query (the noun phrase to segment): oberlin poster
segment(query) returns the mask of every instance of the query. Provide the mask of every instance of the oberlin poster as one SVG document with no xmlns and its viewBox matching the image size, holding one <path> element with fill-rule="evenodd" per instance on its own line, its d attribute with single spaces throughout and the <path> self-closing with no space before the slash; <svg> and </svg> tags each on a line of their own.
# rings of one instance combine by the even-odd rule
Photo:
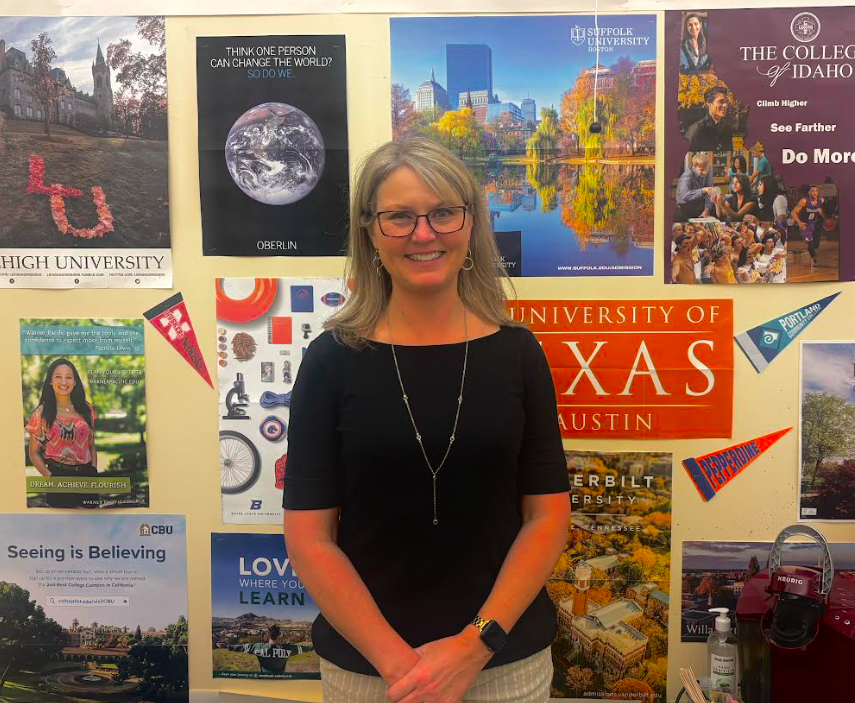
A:
<svg viewBox="0 0 855 703">
<path fill-rule="evenodd" d="M 732 436 L 733 386 L 733 301 L 725 299 L 707 300 L 515 300 L 510 303 L 511 318 L 526 325 L 538 339 L 547 358 L 555 387 L 559 426 L 564 438 L 642 439 L 726 437 Z"/>
<path fill-rule="evenodd" d="M 20 325 L 21 373 L 23 396 L 23 449 L 26 471 L 27 507 L 32 508 L 143 508 L 149 506 L 149 486 L 146 445 L 146 398 L 144 332 L 142 319 L 82 319 L 21 319 Z"/>
<path fill-rule="evenodd" d="M 738 628 L 735 612 L 739 596 L 750 578 L 767 567 L 773 543 L 769 542 L 683 541 L 681 630 L 680 641 L 686 643 L 705 643 L 714 625 L 715 613 L 710 613 L 709 608 L 728 607 L 733 628 Z M 820 564 L 820 550 L 817 544 L 810 542 L 789 542 L 783 546 L 782 564 L 813 566 Z M 855 543 L 828 543 L 836 574 L 846 573 L 855 579 Z"/>
<path fill-rule="evenodd" d="M 291 391 L 301 362 L 310 342 L 322 332 L 324 321 L 344 303 L 346 294 L 341 279 L 323 278 L 223 278 L 215 280 L 219 409 L 219 448 L 223 522 L 239 524 L 282 524 L 282 496 L 287 460 L 287 437 Z"/>
<path fill-rule="evenodd" d="M 671 532 L 672 460 L 671 453 L 566 451 L 572 509 L 572 518 L 566 546 L 546 587 L 557 609 L 559 632 L 552 648 L 555 671 L 551 697 L 579 700 L 639 700 L 664 702 L 666 698 Z"/>
<path fill-rule="evenodd" d="M 799 438 L 800 446 L 799 519 L 806 521 L 855 521 L 855 400 L 855 341 L 821 342 L 804 341 L 801 345 L 801 392 Z"/>
<path fill-rule="evenodd" d="M 500 249 L 503 265 L 510 275 L 527 277 L 652 276 L 655 142 L 656 16 L 625 13 L 611 16 L 571 15 L 479 17 L 412 17 L 391 19 L 391 120 L 394 139 L 422 133 L 459 154 L 478 179 Z"/>
<path fill-rule="evenodd" d="M 855 276 L 855 243 L 843 236 L 853 212 L 852 200 L 855 126 L 840 103 L 855 87 L 855 64 L 851 47 L 855 18 L 847 7 L 724 9 L 689 9 L 665 12 L 665 175 L 666 195 L 665 278 L 668 283 L 764 284 L 854 280 Z"/>
<path fill-rule="evenodd" d="M 165 17 L 112 17 L 0 17 L 0 230 L 0 288 L 171 288 L 172 266 L 169 218 Z"/>
<path fill-rule="evenodd" d="M 344 35 L 196 37 L 199 169 L 204 255 L 233 256 L 342 256 L 348 225 L 348 156 L 346 50 Z"/>
<path fill-rule="evenodd" d="M 212 628 L 212 661 L 214 678 L 276 679 L 320 679 L 319 662 L 311 641 L 311 626 L 319 610 L 292 567 L 281 535 L 250 533 L 211 533 Z"/>
<path fill-rule="evenodd" d="M 32 701 L 125 701 L 129 703 L 188 702 L 188 613 L 185 517 L 153 514 L 104 514 L 24 515 L 0 514 L 0 617 L 3 623 L 3 645 L 0 660 L 4 672 L 0 683 L 0 698 L 10 703 L 28 703 Z"/>
</svg>

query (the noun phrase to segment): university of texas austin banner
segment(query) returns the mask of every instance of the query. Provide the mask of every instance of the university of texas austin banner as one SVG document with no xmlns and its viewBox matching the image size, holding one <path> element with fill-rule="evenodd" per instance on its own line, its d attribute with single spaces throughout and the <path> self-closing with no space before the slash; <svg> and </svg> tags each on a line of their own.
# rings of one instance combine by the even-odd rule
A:
<svg viewBox="0 0 855 703">
<path fill-rule="evenodd" d="M 609 300 L 605 301 L 533 300 L 511 302 L 512 319 L 524 322 L 539 340 L 551 367 L 557 397 L 559 425 L 565 438 L 629 438 L 640 439 L 730 437 L 732 430 L 733 359 L 733 313 L 731 300 Z"/>
</svg>

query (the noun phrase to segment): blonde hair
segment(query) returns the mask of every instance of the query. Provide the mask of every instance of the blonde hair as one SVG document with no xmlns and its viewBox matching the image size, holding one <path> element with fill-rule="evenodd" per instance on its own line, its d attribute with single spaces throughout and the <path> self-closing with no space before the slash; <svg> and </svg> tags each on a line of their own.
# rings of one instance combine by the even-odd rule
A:
<svg viewBox="0 0 855 703">
<path fill-rule="evenodd" d="M 709 157 L 704 153 L 695 153 L 692 158 L 692 164 L 696 166 L 704 167 L 708 167 L 710 163 Z"/>
<path fill-rule="evenodd" d="M 368 343 L 368 338 L 386 311 L 392 289 L 392 281 L 386 269 L 375 265 L 375 250 L 369 235 L 369 228 L 373 225 L 378 188 L 392 172 L 401 167 L 411 168 L 440 197 L 451 201 L 458 199 L 468 205 L 467 216 L 472 218 L 472 231 L 469 246 L 473 265 L 471 270 L 460 270 L 458 277 L 458 294 L 469 311 L 487 321 L 501 325 L 514 325 L 508 310 L 504 283 L 512 286 L 505 270 L 500 264 L 499 253 L 484 200 L 478 183 L 462 161 L 446 149 L 425 137 L 410 137 L 382 145 L 366 157 L 358 168 L 351 202 L 350 227 L 345 277 L 353 287 L 342 309 L 324 323 L 341 343 L 358 348 Z"/>
</svg>

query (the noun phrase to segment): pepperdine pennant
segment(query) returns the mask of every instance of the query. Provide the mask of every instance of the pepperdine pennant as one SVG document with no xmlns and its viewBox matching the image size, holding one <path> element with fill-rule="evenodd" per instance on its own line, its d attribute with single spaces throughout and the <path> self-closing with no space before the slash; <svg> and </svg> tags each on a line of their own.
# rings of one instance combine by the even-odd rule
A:
<svg viewBox="0 0 855 703">
<path fill-rule="evenodd" d="M 757 372 L 761 374 L 775 358 L 840 294 L 839 292 L 785 314 L 735 336 L 735 340 Z"/>
<path fill-rule="evenodd" d="M 793 428 L 789 427 L 706 455 L 684 459 L 682 463 L 698 490 L 703 500 L 709 502 L 722 488 L 783 436 Z"/>
</svg>

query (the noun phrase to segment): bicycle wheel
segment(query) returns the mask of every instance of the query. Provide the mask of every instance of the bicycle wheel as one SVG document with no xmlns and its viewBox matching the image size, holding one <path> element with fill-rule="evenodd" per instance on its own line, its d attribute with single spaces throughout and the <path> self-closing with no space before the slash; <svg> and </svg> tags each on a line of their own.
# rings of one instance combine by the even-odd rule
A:
<svg viewBox="0 0 855 703">
<path fill-rule="evenodd" d="M 221 483 L 221 493 L 226 494 L 236 494 L 246 491 L 258 480 L 261 470 L 261 462 L 259 453 L 251 441 L 241 433 L 229 430 L 219 432 Z"/>
</svg>

